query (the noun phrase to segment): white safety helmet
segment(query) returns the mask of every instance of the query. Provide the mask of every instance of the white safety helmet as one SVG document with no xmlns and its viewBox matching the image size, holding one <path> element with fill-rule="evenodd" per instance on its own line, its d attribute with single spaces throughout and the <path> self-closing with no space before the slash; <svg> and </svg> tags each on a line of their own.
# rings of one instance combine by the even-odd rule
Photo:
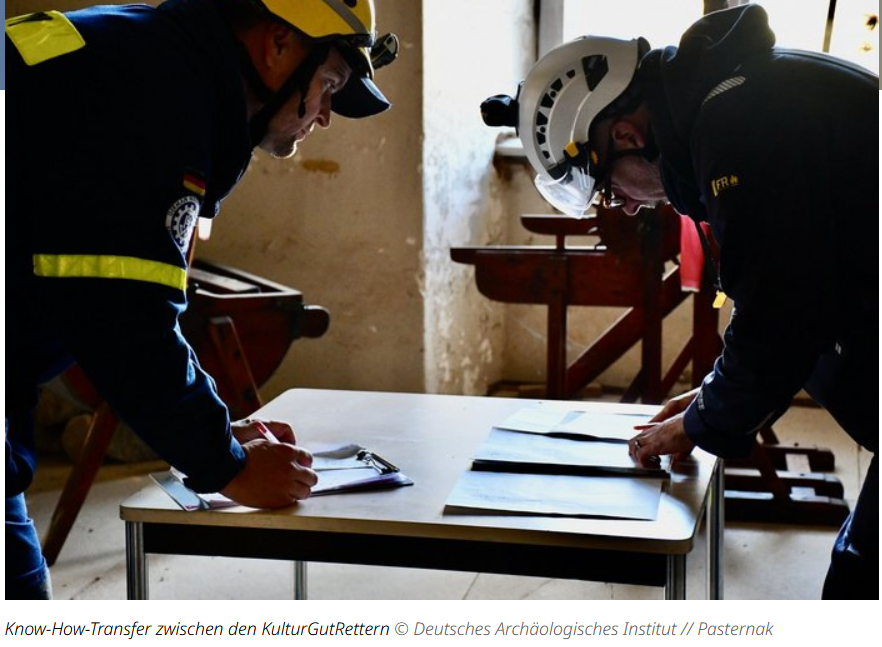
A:
<svg viewBox="0 0 882 647">
<path fill-rule="evenodd" d="M 611 115 L 622 114 L 637 106 L 628 91 L 640 60 L 649 49 L 649 44 L 642 38 L 628 41 L 594 36 L 585 36 L 553 48 L 536 63 L 520 86 L 515 100 L 501 95 L 489 99 L 481 105 L 485 123 L 492 126 L 509 125 L 517 129 L 527 157 L 537 174 L 534 183 L 545 199 L 562 212 L 577 217 L 584 215 L 604 178 L 605 171 L 600 168 L 596 142 L 589 142 L 590 128 L 596 122 Z"/>
</svg>

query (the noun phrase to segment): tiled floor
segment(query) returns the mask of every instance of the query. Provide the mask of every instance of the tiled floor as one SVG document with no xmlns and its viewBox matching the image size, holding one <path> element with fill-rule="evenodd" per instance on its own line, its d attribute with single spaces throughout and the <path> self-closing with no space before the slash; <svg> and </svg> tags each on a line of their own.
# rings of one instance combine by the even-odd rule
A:
<svg viewBox="0 0 882 647">
<path fill-rule="evenodd" d="M 317 599 L 658 599 L 664 596 L 662 590 L 643 587 L 483 574 L 321 564 L 309 564 L 308 597 Z M 829 527 L 784 526 L 752 523 L 727 523 L 724 558 L 725 597 L 731 599 L 818 599 L 836 529 Z M 104 467 L 52 572 L 55 594 L 58 599 L 120 599 L 125 597 L 124 535 L 117 504 L 149 483 L 146 474 L 157 464 Z M 150 558 L 150 597 L 186 599 L 270 599 L 291 597 L 293 575 L 290 563 L 238 559 L 155 556 Z M 775 427 L 781 442 L 829 447 L 836 455 L 836 476 L 843 482 L 848 503 L 853 504 L 870 457 L 847 437 L 823 410 L 794 406 Z M 41 532 L 46 528 L 68 466 L 48 460 L 28 496 L 31 512 Z M 687 565 L 688 579 L 687 594 L 690 599 L 704 597 L 704 542 L 700 540 Z"/>
</svg>

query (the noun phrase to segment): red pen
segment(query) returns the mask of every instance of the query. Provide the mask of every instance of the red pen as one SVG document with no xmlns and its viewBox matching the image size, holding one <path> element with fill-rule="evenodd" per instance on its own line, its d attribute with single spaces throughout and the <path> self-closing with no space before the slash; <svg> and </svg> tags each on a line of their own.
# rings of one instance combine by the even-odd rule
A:
<svg viewBox="0 0 882 647">
<path fill-rule="evenodd" d="M 253 426 L 259 431 L 270 444 L 280 444 L 280 441 L 276 437 L 262 421 L 256 420 L 252 422 Z"/>
</svg>

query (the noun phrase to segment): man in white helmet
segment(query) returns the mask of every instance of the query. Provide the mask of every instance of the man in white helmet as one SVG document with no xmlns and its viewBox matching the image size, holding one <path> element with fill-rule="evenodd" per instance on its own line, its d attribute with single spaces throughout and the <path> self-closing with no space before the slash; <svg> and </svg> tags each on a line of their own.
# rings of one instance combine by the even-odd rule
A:
<svg viewBox="0 0 882 647">
<path fill-rule="evenodd" d="M 747 5 L 706 15 L 684 34 L 679 46 L 649 51 L 646 42 L 587 37 L 560 46 L 541 59 L 525 80 L 516 99 L 494 96 L 481 107 L 489 125 L 515 125 L 537 175 L 536 185 L 554 207 L 580 217 L 595 198 L 632 216 L 642 207 L 667 202 L 697 222 L 709 222 L 721 253 L 708 263 L 708 275 L 736 305 L 725 335 L 725 350 L 700 388 L 668 402 L 651 427 L 629 441 L 630 454 L 646 466 L 662 455 L 687 456 L 696 445 L 719 456 L 746 456 L 759 430 L 780 417 L 803 387 L 873 458 L 856 506 L 837 538 L 823 594 L 827 598 L 878 598 L 878 472 L 876 455 L 879 434 L 878 219 L 878 76 L 829 56 L 777 48 L 763 8 Z"/>
<path fill-rule="evenodd" d="M 6 344 L 6 598 L 35 598 L 51 596 L 47 567 L 23 498 L 37 464 L 32 423 L 40 386 L 76 361 L 115 411 L 162 457 L 187 475 L 187 485 L 198 492 L 220 491 L 243 505 L 280 508 L 307 497 L 316 481 L 309 452 L 297 446 L 294 432 L 286 422 L 264 421 L 279 443 L 270 442 L 255 420 L 234 422 L 181 332 L 177 319 L 186 307 L 187 254 L 197 217 L 213 218 L 249 164 L 254 147 L 287 158 L 315 127 L 328 128 L 332 111 L 354 119 L 377 114 L 390 106 L 373 81 L 373 68 L 394 58 L 397 42 L 393 35 L 376 42 L 373 0 L 169 0 L 155 8 L 144 5 L 94 7 L 69 13 L 41 12 L 6 20 L 6 75 L 12 91 L 7 98 L 7 155 L 13 160 L 7 175 L 8 232 L 15 245 L 7 248 Z"/>
</svg>

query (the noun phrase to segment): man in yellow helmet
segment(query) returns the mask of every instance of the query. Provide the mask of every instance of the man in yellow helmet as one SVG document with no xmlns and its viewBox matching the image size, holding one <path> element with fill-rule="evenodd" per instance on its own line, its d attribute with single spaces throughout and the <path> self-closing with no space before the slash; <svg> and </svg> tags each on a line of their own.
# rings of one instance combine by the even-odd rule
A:
<svg viewBox="0 0 882 647">
<path fill-rule="evenodd" d="M 197 217 L 213 218 L 248 165 L 254 147 L 287 158 L 315 127 L 328 128 L 332 111 L 352 119 L 376 114 L 390 106 L 373 81 L 373 68 L 394 58 L 397 40 L 392 36 L 376 41 L 372 0 L 170 0 L 155 8 L 143 5 L 97 7 L 69 13 L 43 12 L 6 20 L 6 74 L 12 91 L 7 98 L 7 154 L 15 161 L 7 175 L 8 232 L 16 247 L 7 249 L 7 344 L 6 379 L 6 598 L 51 597 L 48 570 L 23 498 L 36 466 L 32 419 L 40 385 L 76 361 L 115 410 L 161 456 L 188 476 L 187 485 L 198 492 L 220 491 L 241 504 L 259 507 L 284 507 L 308 496 L 316 480 L 309 452 L 297 446 L 293 431 L 287 423 L 266 422 L 281 444 L 267 441 L 254 421 L 233 422 L 180 330 L 178 318 L 186 307 L 187 254 Z"/>
</svg>

